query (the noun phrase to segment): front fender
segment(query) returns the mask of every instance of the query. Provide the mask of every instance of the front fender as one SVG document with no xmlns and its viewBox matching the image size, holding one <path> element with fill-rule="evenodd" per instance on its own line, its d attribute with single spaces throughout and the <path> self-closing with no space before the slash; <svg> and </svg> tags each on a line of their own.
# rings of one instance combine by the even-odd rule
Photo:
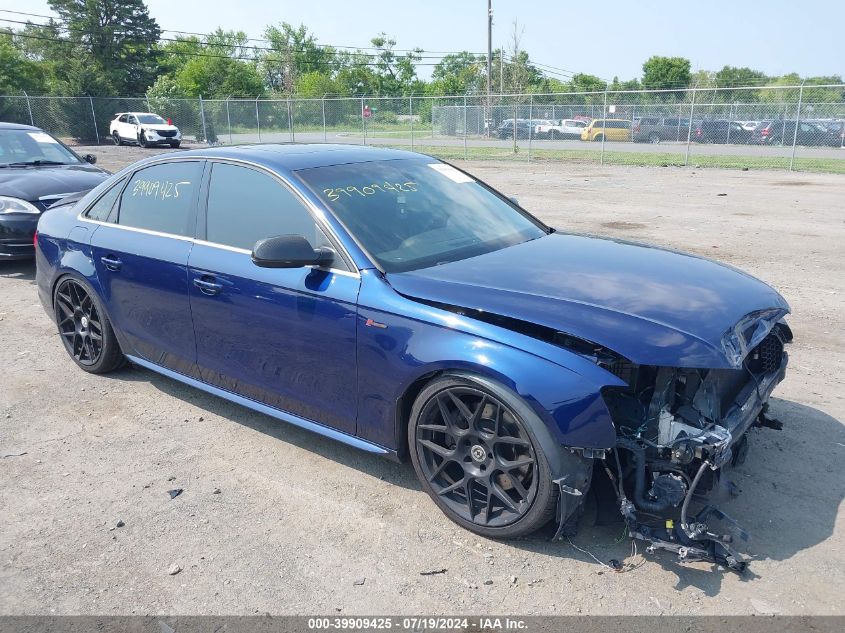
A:
<svg viewBox="0 0 845 633">
<path fill-rule="evenodd" d="M 497 327 L 414 302 L 399 295 L 372 271 L 363 271 L 358 320 L 358 436 L 388 447 L 401 450 L 395 429 L 408 421 L 397 418 L 397 402 L 416 385 L 439 373 L 457 370 L 492 379 L 506 385 L 521 397 L 545 424 L 554 440 L 560 445 L 590 448 L 611 448 L 615 442 L 615 429 L 600 394 L 601 386 L 623 384 L 619 379 L 572 353 L 562 349 L 555 362 L 537 354 L 541 346 L 551 346 Z M 513 340 L 507 343 L 496 339 L 513 334 Z"/>
</svg>

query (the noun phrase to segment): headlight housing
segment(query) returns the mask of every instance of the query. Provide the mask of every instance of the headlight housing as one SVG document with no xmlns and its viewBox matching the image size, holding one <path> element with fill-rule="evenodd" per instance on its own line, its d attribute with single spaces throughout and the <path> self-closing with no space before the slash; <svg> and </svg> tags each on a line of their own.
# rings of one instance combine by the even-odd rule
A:
<svg viewBox="0 0 845 633">
<path fill-rule="evenodd" d="M 39 209 L 32 204 L 24 200 L 12 197 L 0 196 L 0 215 L 17 213 L 32 214 L 38 214 L 40 213 Z"/>
</svg>

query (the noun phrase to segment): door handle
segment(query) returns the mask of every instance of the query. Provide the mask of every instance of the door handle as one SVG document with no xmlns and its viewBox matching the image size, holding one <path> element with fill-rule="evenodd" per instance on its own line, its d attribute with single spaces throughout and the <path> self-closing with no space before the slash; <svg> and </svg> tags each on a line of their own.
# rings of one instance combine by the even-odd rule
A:
<svg viewBox="0 0 845 633">
<path fill-rule="evenodd" d="M 219 294 L 222 289 L 222 284 L 217 283 L 200 278 L 194 278 L 193 282 L 196 287 L 204 294 L 211 296 Z"/>
<path fill-rule="evenodd" d="M 115 271 L 119 271 L 122 266 L 122 261 L 111 255 L 101 257 L 101 261 L 108 270 Z"/>
</svg>

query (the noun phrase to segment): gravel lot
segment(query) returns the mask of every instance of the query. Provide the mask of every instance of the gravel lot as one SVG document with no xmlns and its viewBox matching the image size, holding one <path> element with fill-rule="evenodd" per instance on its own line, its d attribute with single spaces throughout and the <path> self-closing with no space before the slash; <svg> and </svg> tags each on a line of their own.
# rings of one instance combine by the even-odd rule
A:
<svg viewBox="0 0 845 633">
<path fill-rule="evenodd" d="M 646 241 L 709 256 L 742 268 L 772 283 L 791 301 L 795 336 L 788 379 L 777 389 L 771 412 L 785 423 L 784 431 L 754 430 L 748 460 L 732 477 L 744 492 L 727 509 L 753 533 L 751 571 L 744 578 L 700 564 L 677 566 L 668 554 L 633 556 L 620 527 L 584 528 L 572 542 L 604 561 L 615 557 L 634 566 L 624 573 L 612 573 L 567 543 L 549 543 L 546 536 L 508 543 L 480 539 L 449 522 L 419 488 L 410 465 L 397 465 L 291 427 L 135 367 L 102 378 L 79 371 L 65 353 L 36 296 L 31 263 L 0 263 L 0 455 L 0 614 L 362 614 L 366 613 L 569 614 L 845 614 L 844 456 L 845 292 L 845 180 L 842 176 L 708 170 L 685 170 L 480 162 L 463 165 L 559 228 Z M 98 154 L 101 165 L 112 170 L 151 152 L 137 148 L 80 148 Z M 167 490 L 185 489 L 172 501 Z"/>
</svg>

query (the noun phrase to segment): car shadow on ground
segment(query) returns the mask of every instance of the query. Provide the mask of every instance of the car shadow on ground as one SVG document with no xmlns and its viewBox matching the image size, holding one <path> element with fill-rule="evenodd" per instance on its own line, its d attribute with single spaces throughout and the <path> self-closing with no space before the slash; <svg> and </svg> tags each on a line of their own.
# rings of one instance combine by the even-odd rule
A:
<svg viewBox="0 0 845 633">
<path fill-rule="evenodd" d="M 30 281 L 35 281 L 35 265 L 34 260 L 14 260 L 6 261 L 0 260 L 0 277 Z"/>
<path fill-rule="evenodd" d="M 130 382 L 148 382 L 164 393 L 199 407 L 231 421 L 265 434 L 277 440 L 285 442 L 392 484 L 415 490 L 422 490 L 409 464 L 401 464 L 351 447 L 339 442 L 228 401 L 140 367 L 131 366 L 108 376 Z"/>
<path fill-rule="evenodd" d="M 754 561 L 787 561 L 799 552 L 823 542 L 832 535 L 839 507 L 845 497 L 845 486 L 841 474 L 841 459 L 845 445 L 845 428 L 840 421 L 813 407 L 786 400 L 771 398 L 770 415 L 785 423 L 782 431 L 761 428 L 750 431 L 750 449 L 746 462 L 724 475 L 742 489 L 740 496 L 719 505 L 746 529 L 752 536 L 747 552 L 751 558 L 750 568 L 741 576 L 743 581 L 752 581 L 758 577 L 754 570 Z M 149 382 L 163 392 L 232 421 L 392 484 L 424 494 L 409 463 L 401 464 L 355 449 L 208 394 L 142 368 L 131 368 L 111 375 L 121 380 Z M 589 508 L 579 525 L 579 532 L 569 540 L 552 541 L 556 527 L 552 524 L 531 536 L 505 542 L 510 546 L 551 557 L 570 558 L 595 564 L 602 573 L 616 573 L 608 568 L 601 568 L 592 555 L 606 565 L 612 558 L 626 563 L 623 573 L 635 570 L 642 561 L 646 543 L 636 542 L 638 556 L 632 556 L 632 542 L 625 534 L 622 522 L 596 526 Z M 678 564 L 673 554 L 665 551 L 645 555 L 645 564 L 656 564 L 676 575 L 676 589 L 696 587 L 709 596 L 719 595 L 724 576 L 734 573 L 706 563 Z M 432 503 L 431 512 L 439 511 Z"/>
</svg>

